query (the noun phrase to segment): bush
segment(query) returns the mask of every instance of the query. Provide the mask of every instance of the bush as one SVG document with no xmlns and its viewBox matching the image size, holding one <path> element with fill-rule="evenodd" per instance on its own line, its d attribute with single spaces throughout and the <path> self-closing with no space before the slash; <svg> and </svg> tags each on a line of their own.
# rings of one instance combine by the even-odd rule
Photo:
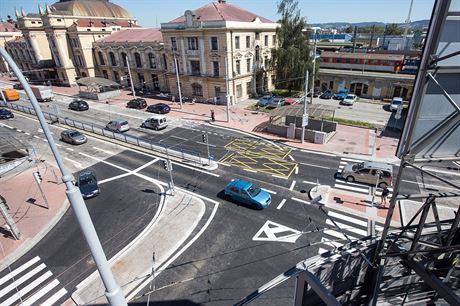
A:
<svg viewBox="0 0 460 306">
<path fill-rule="evenodd" d="M 332 119 L 334 118 L 330 117 L 324 117 L 323 119 L 325 120 L 337 122 L 337 123 L 345 125 L 360 127 L 371 129 L 373 129 L 378 127 L 380 126 L 367 122 L 359 121 L 340 118 L 335 117 L 333 121 Z"/>
<path fill-rule="evenodd" d="M 297 91 L 291 91 L 289 94 L 289 90 L 285 89 L 274 89 L 271 93 L 277 96 L 286 97 L 295 97 L 301 95 L 301 92 Z"/>
</svg>

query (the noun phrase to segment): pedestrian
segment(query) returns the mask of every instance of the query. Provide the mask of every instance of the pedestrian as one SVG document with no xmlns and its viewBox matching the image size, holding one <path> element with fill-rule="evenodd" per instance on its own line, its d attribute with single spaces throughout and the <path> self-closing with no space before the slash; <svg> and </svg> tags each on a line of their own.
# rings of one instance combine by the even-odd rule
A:
<svg viewBox="0 0 460 306">
<path fill-rule="evenodd" d="M 386 207 L 387 202 L 387 198 L 389 194 L 389 190 L 386 185 L 385 187 L 384 185 L 381 195 L 381 205 L 384 207 Z"/>
<path fill-rule="evenodd" d="M 191 104 L 194 105 L 196 101 L 196 98 L 192 98 L 192 100 Z"/>
<path fill-rule="evenodd" d="M 172 99 L 172 104 L 175 105 L 175 97 L 173 94 Z"/>
<path fill-rule="evenodd" d="M 215 120 L 215 113 L 213 109 L 211 109 L 211 121 L 214 122 Z"/>
</svg>

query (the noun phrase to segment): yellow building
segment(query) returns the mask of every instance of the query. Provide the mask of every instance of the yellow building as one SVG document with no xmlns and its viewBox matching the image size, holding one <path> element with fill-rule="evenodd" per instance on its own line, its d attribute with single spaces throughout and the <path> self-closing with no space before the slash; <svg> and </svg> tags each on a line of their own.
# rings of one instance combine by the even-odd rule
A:
<svg viewBox="0 0 460 306">
<path fill-rule="evenodd" d="M 167 64 L 166 81 L 169 85 L 172 93 L 178 93 L 175 71 L 175 58 L 177 62 L 182 92 L 185 96 L 201 98 L 222 97 L 228 92 L 231 103 L 236 103 L 240 100 L 248 98 L 252 94 L 265 92 L 272 89 L 274 78 L 271 71 L 267 69 L 267 62 L 270 58 L 272 48 L 276 46 L 276 29 L 279 25 L 267 19 L 221 0 L 206 5 L 195 10 L 188 10 L 181 16 L 169 22 L 161 24 Z"/>
</svg>

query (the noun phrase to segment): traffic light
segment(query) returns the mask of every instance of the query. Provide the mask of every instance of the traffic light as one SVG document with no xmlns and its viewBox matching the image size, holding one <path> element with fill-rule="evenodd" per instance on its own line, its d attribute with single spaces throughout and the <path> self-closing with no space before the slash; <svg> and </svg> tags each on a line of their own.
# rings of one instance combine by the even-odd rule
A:
<svg viewBox="0 0 460 306">
<path fill-rule="evenodd" d="M 206 134 L 202 134 L 202 141 L 205 143 L 207 143 L 207 135 Z"/>
<path fill-rule="evenodd" d="M 168 163 L 168 161 L 167 160 L 163 160 L 163 165 L 165 170 L 169 170 Z"/>
<path fill-rule="evenodd" d="M 37 171 L 33 173 L 34 177 L 37 182 L 37 183 L 41 183 L 43 180 L 43 179 L 39 171 Z"/>
</svg>

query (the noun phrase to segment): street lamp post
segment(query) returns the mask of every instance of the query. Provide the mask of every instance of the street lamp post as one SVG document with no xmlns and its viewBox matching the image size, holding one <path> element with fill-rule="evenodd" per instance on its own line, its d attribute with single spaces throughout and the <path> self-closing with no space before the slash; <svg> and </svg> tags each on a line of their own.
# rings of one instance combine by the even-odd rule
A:
<svg viewBox="0 0 460 306">
<path fill-rule="evenodd" d="M 183 106 L 182 97 L 181 88 L 179 76 L 178 65 L 176 56 L 174 51 L 173 49 L 174 60 L 176 76 L 176 81 L 178 90 L 180 106 L 180 108 L 181 110 Z"/>
<path fill-rule="evenodd" d="M 306 73 L 305 87 L 304 104 L 304 110 L 302 118 L 302 126 L 301 143 L 304 143 L 305 130 L 306 126 L 308 123 L 307 103 L 307 95 L 308 89 L 309 73 L 308 66 L 307 64 Z"/>
<path fill-rule="evenodd" d="M 130 79 L 131 88 L 133 97 L 135 98 L 136 96 L 135 97 L 135 92 L 134 88 L 133 81 L 131 73 L 130 66 L 127 54 L 126 57 L 125 57 L 127 65 L 129 77 Z"/>
<path fill-rule="evenodd" d="M 229 85 L 228 68 L 228 57 L 226 54 L 225 61 L 225 74 L 226 92 L 226 111 L 227 117 L 226 115 L 227 121 L 228 123 L 229 121 L 229 96 L 230 98 L 229 91 Z"/>
<path fill-rule="evenodd" d="M 311 91 L 310 104 L 313 104 L 313 98 L 315 86 L 315 79 L 316 61 L 316 29 L 313 29 L 314 33 L 314 44 L 313 61 L 312 79 L 312 86 Z"/>
</svg>

